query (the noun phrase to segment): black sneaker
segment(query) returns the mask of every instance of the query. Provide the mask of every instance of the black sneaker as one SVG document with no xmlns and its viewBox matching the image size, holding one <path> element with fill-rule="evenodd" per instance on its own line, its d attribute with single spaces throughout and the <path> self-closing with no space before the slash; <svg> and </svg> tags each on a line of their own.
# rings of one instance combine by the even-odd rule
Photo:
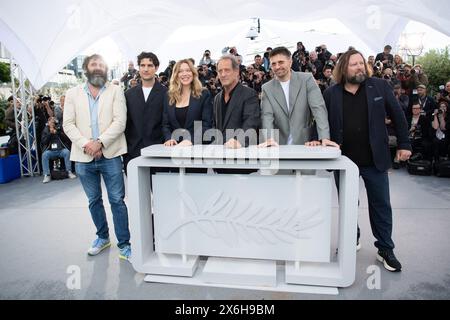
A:
<svg viewBox="0 0 450 320">
<path fill-rule="evenodd" d="M 389 271 L 394 272 L 400 272 L 402 267 L 400 262 L 397 259 L 393 252 L 393 250 L 383 249 L 379 249 L 377 255 L 377 260 L 383 263 L 384 267 Z"/>
</svg>

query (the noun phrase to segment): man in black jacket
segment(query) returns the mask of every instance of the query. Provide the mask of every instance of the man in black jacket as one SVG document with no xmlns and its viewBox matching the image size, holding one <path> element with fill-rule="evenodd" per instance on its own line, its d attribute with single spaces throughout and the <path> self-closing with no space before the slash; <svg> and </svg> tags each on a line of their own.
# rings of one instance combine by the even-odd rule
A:
<svg viewBox="0 0 450 320">
<path fill-rule="evenodd" d="M 257 145 L 257 131 L 260 126 L 260 111 L 259 102 L 257 94 L 253 89 L 246 87 L 239 83 L 239 64 L 235 57 L 230 55 L 227 55 L 220 58 L 217 63 L 217 69 L 219 78 L 223 88 L 222 92 L 216 95 L 214 102 L 214 125 L 222 134 L 223 142 L 226 148 L 239 148 L 253 144 Z"/>
<path fill-rule="evenodd" d="M 375 64 L 378 60 L 379 61 L 383 63 L 383 69 L 390 68 L 394 67 L 393 66 L 393 62 L 394 58 L 392 54 L 391 53 L 392 48 L 390 45 L 386 45 L 383 52 L 378 54 L 377 55 L 375 59 Z"/>
<path fill-rule="evenodd" d="M 48 122 L 42 133 L 41 143 L 42 151 L 42 165 L 44 176 L 43 183 L 47 183 L 51 181 L 49 162 L 51 160 L 59 158 L 63 158 L 64 160 L 66 170 L 70 179 L 76 178 L 76 176 L 72 173 L 71 169 L 70 152 L 71 146 L 71 142 L 64 132 L 61 126 L 56 126 L 54 117 L 50 117 Z"/>
<path fill-rule="evenodd" d="M 125 95 L 127 107 L 127 122 L 125 132 L 128 152 L 124 156 L 125 172 L 129 161 L 139 156 L 141 149 L 156 144 L 163 144 L 162 126 L 163 104 L 163 99 L 167 92 L 167 88 L 161 85 L 156 79 L 155 75 L 159 66 L 159 61 L 156 55 L 150 52 L 142 52 L 138 57 L 139 72 L 141 80 L 141 84 L 126 91 Z"/>
<path fill-rule="evenodd" d="M 375 245 L 378 249 L 377 259 L 384 264 L 385 268 L 390 271 L 400 271 L 402 267 L 393 252 L 394 244 L 392 237 L 392 211 L 390 201 L 388 173 L 387 172 L 391 165 L 391 159 L 385 120 L 387 114 L 392 121 L 397 135 L 397 158 L 402 161 L 408 160 L 411 155 L 411 147 L 408 135 L 407 125 L 404 114 L 394 96 L 392 89 L 385 80 L 370 77 L 370 71 L 364 58 L 361 53 L 355 50 L 350 50 L 342 55 L 334 71 L 334 77 L 337 85 L 331 87 L 324 92 L 324 98 L 328 111 L 331 139 L 341 146 L 342 153 L 353 161 L 358 167 L 366 188 L 369 205 L 369 213 L 372 232 L 376 240 Z"/>
</svg>

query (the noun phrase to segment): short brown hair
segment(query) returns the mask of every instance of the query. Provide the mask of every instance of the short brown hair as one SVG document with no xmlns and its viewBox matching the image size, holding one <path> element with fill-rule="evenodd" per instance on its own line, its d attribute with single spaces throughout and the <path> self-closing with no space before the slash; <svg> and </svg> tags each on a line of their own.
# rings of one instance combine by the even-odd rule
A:
<svg viewBox="0 0 450 320">
<path fill-rule="evenodd" d="M 348 51 L 341 55 L 333 72 L 333 76 L 337 84 L 344 84 L 346 83 L 347 75 L 347 71 L 349 63 L 350 58 L 352 55 L 359 54 L 363 59 L 365 66 L 365 70 L 368 77 L 372 77 L 372 71 L 368 66 L 367 62 L 362 53 L 356 50 L 352 49 L 353 50 L 348 50 Z"/>
<path fill-rule="evenodd" d="M 285 47 L 275 47 L 269 54 L 269 58 L 270 58 L 276 55 L 280 54 L 286 56 L 287 58 L 291 58 L 291 52 Z"/>
</svg>

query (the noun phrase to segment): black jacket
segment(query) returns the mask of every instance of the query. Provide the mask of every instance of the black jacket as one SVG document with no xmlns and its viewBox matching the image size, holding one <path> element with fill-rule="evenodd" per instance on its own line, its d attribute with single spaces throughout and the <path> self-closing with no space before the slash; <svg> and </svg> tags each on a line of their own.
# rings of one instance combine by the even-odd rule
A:
<svg viewBox="0 0 450 320">
<path fill-rule="evenodd" d="M 222 117 L 222 101 L 223 91 L 216 95 L 214 102 L 214 127 L 222 132 L 224 143 L 226 142 L 226 130 L 231 129 L 235 130 L 240 129 L 246 131 L 249 129 L 254 129 L 257 131 L 260 127 L 260 107 L 257 94 L 253 89 L 246 87 L 239 83 L 238 83 L 233 92 L 226 111 L 225 118 Z"/>
<path fill-rule="evenodd" d="M 164 98 L 168 89 L 163 86 L 156 80 L 147 101 L 145 100 L 141 84 L 126 91 L 125 94 L 127 109 L 127 120 L 125 132 L 128 152 L 124 156 L 124 163 L 125 167 L 130 160 L 139 156 L 141 149 L 155 144 L 159 144 L 163 143 L 162 124 L 163 108 Z"/>
<path fill-rule="evenodd" d="M 50 143 L 52 135 L 57 135 L 63 147 L 70 151 L 71 149 L 71 142 L 69 138 L 67 137 L 62 128 L 57 128 L 57 130 L 56 134 L 54 134 L 50 133 L 49 127 L 47 125 L 42 132 L 41 141 L 41 146 L 42 152 L 45 152 L 50 147 Z"/>
<path fill-rule="evenodd" d="M 186 129 L 190 135 L 190 141 L 194 144 L 203 142 L 203 135 L 207 130 L 212 128 L 213 106 L 211 95 L 208 90 L 205 89 L 199 98 L 190 97 L 189 104 L 189 108 L 187 112 L 185 125 L 181 126 L 177 119 L 175 114 L 176 106 L 169 104 L 168 94 L 164 99 L 164 109 L 162 125 L 163 136 L 165 141 L 172 139 L 172 133 L 177 129 Z M 201 132 L 194 132 L 194 122 L 201 122 Z M 199 140 L 194 139 L 196 134 L 201 135 Z"/>
<path fill-rule="evenodd" d="M 420 133 L 420 137 L 426 140 L 430 140 L 431 138 L 432 128 L 431 123 L 428 117 L 424 115 L 420 115 L 418 122 L 416 125 L 416 129 L 414 135 L 419 135 Z M 412 129 L 411 128 L 412 115 L 407 115 L 406 119 L 407 119 L 408 130 Z"/>
<path fill-rule="evenodd" d="M 403 112 L 393 93 L 393 90 L 385 80 L 376 78 L 369 78 L 365 82 L 368 106 L 369 140 L 375 166 L 378 170 L 383 172 L 390 168 L 391 164 L 391 158 L 388 141 L 388 134 L 385 122 L 386 114 L 392 120 L 397 136 L 397 141 L 398 149 L 411 150 L 411 146 L 408 135 L 407 123 Z M 343 144 L 343 84 L 337 84 L 327 89 L 324 93 L 324 99 L 327 106 L 331 140 L 341 145 Z"/>
</svg>

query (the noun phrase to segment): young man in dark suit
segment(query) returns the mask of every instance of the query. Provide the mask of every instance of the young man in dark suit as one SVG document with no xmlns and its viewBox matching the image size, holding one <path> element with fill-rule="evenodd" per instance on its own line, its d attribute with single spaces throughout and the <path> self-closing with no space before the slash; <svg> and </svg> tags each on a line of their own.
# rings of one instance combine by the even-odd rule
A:
<svg viewBox="0 0 450 320">
<path fill-rule="evenodd" d="M 162 131 L 163 101 L 168 89 L 163 86 L 157 81 L 155 76 L 159 66 L 159 61 L 156 55 L 150 52 L 142 52 L 137 58 L 138 60 L 139 72 L 141 80 L 141 84 L 126 91 L 125 94 L 127 109 L 127 121 L 125 133 L 128 151 L 124 158 L 125 172 L 129 161 L 139 156 L 141 149 L 156 144 L 162 144 L 164 141 Z"/>
</svg>

